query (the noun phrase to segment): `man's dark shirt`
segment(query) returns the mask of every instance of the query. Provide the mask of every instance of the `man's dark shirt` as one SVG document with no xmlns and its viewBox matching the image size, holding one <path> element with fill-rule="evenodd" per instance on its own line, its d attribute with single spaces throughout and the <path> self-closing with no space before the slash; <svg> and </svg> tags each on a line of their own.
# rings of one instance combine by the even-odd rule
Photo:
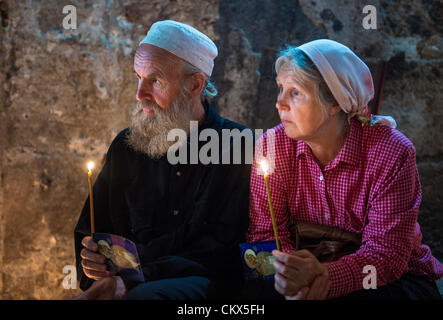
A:
<svg viewBox="0 0 443 320">
<path fill-rule="evenodd" d="M 221 164 L 221 151 L 219 164 L 188 164 L 170 165 L 166 155 L 156 160 L 134 150 L 128 146 L 126 138 L 129 129 L 124 129 L 114 140 L 109 148 L 104 166 L 94 185 L 94 201 L 95 231 L 120 235 L 135 242 L 140 256 L 145 281 L 188 276 L 205 276 L 226 289 L 235 284 L 240 285 L 242 276 L 239 243 L 243 241 L 248 227 L 248 213 L 250 165 L 246 164 L 243 155 L 242 164 Z M 86 290 L 94 281 L 85 276 L 82 270 L 80 252 L 83 247 L 81 243 L 82 238 L 90 233 L 89 197 L 86 201 L 75 229 L 75 243 L 77 270 L 81 289 Z M 199 132 L 207 127 L 218 131 L 220 145 L 222 145 L 221 129 L 245 129 L 245 127 L 219 116 L 209 104 L 204 103 L 206 116 L 204 121 L 199 127 Z M 128 290 L 137 285 L 123 278 Z M 233 145 L 231 140 L 230 149 L 232 159 Z M 169 256 L 182 257 L 170 260 Z M 207 142 L 199 142 L 199 148 Z"/>
</svg>

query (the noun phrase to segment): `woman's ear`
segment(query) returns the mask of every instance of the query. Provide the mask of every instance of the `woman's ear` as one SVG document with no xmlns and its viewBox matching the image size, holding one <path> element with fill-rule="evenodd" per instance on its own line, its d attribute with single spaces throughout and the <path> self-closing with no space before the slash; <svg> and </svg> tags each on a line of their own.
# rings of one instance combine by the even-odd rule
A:
<svg viewBox="0 0 443 320">
<path fill-rule="evenodd" d="M 341 107 L 336 103 L 335 103 L 331 105 L 329 109 L 329 114 L 330 116 L 334 116 L 338 114 L 341 110 L 342 111 Z"/>
<path fill-rule="evenodd" d="M 192 96 L 200 96 L 205 87 L 206 79 L 205 75 L 202 73 L 195 73 L 191 75 L 190 92 Z"/>
</svg>

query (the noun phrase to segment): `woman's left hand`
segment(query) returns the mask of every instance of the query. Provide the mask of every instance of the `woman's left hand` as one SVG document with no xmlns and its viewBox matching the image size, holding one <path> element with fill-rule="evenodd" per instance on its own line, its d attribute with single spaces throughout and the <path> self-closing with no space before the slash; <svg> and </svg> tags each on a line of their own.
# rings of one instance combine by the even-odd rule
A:
<svg viewBox="0 0 443 320">
<path fill-rule="evenodd" d="M 329 274 L 326 269 L 325 273 L 315 278 L 315 279 L 311 286 L 302 288 L 295 296 L 285 296 L 285 299 L 290 300 L 325 300 L 329 292 L 330 287 L 330 283 Z"/>
<path fill-rule="evenodd" d="M 330 283 L 329 278 L 329 274 L 326 266 L 319 262 L 317 258 L 312 253 L 307 250 L 294 251 L 288 254 L 274 249 L 272 253 L 275 258 L 274 267 L 276 271 L 275 276 L 275 281 L 274 286 L 277 291 L 288 299 L 299 299 L 308 298 L 312 299 L 323 298 L 327 295 Z"/>
</svg>

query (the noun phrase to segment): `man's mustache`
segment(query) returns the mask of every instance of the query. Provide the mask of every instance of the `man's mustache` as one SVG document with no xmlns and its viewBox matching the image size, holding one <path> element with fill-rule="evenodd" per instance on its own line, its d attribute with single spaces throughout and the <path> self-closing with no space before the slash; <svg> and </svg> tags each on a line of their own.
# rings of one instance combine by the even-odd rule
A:
<svg viewBox="0 0 443 320">
<path fill-rule="evenodd" d="M 141 100 L 143 101 L 137 101 L 137 109 L 138 107 L 139 111 L 142 111 L 143 108 L 150 108 L 155 110 L 153 111 L 163 111 L 161 107 L 156 103 L 152 101 Z"/>
</svg>

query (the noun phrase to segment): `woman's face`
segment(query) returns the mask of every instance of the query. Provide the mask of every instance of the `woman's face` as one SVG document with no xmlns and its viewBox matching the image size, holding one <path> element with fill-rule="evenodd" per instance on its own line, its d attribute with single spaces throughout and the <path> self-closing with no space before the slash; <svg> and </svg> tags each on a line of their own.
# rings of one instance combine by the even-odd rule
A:
<svg viewBox="0 0 443 320">
<path fill-rule="evenodd" d="M 279 90 L 276 106 L 278 110 L 281 121 L 288 137 L 299 140 L 309 140 L 316 137 L 320 129 L 329 116 L 325 110 L 315 98 L 314 91 L 314 85 L 312 84 L 306 87 L 302 87 L 294 81 L 294 71 L 283 66 L 280 70 L 276 79 Z"/>
</svg>

